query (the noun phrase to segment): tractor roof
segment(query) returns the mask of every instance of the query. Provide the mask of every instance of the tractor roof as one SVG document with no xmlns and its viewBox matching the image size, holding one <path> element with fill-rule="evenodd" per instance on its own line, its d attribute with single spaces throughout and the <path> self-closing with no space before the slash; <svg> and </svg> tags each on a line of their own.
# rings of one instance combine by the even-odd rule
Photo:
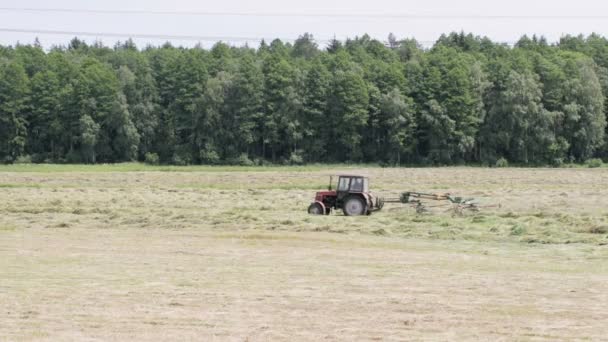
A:
<svg viewBox="0 0 608 342">
<path fill-rule="evenodd" d="M 339 177 L 343 177 L 358 178 L 368 178 L 370 177 L 359 175 L 351 175 L 343 174 L 339 174 L 335 176 Z"/>
</svg>

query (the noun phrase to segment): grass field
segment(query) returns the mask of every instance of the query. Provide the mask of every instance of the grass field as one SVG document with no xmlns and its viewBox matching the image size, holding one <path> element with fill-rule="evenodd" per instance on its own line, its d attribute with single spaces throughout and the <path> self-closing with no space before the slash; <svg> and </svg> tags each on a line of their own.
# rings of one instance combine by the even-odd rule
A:
<svg viewBox="0 0 608 342">
<path fill-rule="evenodd" d="M 234 340 L 238 341 L 297 340 L 600 340 L 608 336 L 608 169 L 490 169 L 476 168 L 386 169 L 367 167 L 320 166 L 279 168 L 147 167 L 136 164 L 109 166 L 0 166 L 0 340 Z M 316 190 L 326 187 L 328 175 L 343 172 L 370 175 L 374 192 L 390 198 L 405 190 L 446 192 L 478 198 L 483 204 L 498 206 L 456 218 L 437 209 L 429 215 L 416 215 L 413 209 L 392 204 L 370 217 L 343 217 L 339 212 L 328 217 L 307 216 L 306 209 Z"/>
</svg>

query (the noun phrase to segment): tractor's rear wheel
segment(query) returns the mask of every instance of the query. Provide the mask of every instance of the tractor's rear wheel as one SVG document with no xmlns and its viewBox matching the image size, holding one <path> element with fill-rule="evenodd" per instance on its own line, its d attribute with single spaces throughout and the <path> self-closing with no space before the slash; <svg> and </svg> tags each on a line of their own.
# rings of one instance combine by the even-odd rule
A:
<svg viewBox="0 0 608 342">
<path fill-rule="evenodd" d="M 343 209 L 344 215 L 349 216 L 355 216 L 364 215 L 367 211 L 366 204 L 363 199 L 357 196 L 351 196 L 346 198 L 343 205 Z"/>
<path fill-rule="evenodd" d="M 308 213 L 312 215 L 324 215 L 325 213 L 325 208 L 319 203 L 316 202 L 311 204 L 310 205 L 308 208 Z"/>
</svg>

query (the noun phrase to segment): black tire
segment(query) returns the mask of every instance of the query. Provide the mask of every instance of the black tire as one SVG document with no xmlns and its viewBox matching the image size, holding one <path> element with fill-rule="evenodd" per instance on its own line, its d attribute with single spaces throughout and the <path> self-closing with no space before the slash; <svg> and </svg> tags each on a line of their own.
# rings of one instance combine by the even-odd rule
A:
<svg viewBox="0 0 608 342">
<path fill-rule="evenodd" d="M 325 211 L 323 207 L 320 203 L 316 203 L 317 202 L 310 204 L 310 206 L 308 208 L 308 213 L 312 215 L 321 215 L 325 214 Z"/>
<path fill-rule="evenodd" d="M 344 215 L 349 216 L 357 216 L 364 215 L 367 211 L 367 206 L 364 200 L 357 196 L 349 196 L 344 200 L 342 210 L 343 208 Z"/>
</svg>

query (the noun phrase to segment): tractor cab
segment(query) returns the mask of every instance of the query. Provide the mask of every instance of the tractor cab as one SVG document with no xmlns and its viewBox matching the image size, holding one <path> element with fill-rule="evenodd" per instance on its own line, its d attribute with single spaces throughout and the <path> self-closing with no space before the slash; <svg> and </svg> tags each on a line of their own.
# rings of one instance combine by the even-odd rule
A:
<svg viewBox="0 0 608 342">
<path fill-rule="evenodd" d="M 380 199 L 374 197 L 369 191 L 369 180 L 367 177 L 354 175 L 339 175 L 330 177 L 329 189 L 326 191 L 321 191 L 317 192 L 314 202 L 309 206 L 308 211 L 310 214 L 323 215 L 328 215 L 332 209 L 342 209 L 346 216 L 369 215 L 373 211 L 381 209 L 382 204 Z"/>
<path fill-rule="evenodd" d="M 369 180 L 367 177 L 357 176 L 342 175 L 338 176 L 338 180 L 336 188 L 338 198 L 342 198 L 346 197 L 350 193 L 365 193 L 369 192 Z"/>
</svg>

